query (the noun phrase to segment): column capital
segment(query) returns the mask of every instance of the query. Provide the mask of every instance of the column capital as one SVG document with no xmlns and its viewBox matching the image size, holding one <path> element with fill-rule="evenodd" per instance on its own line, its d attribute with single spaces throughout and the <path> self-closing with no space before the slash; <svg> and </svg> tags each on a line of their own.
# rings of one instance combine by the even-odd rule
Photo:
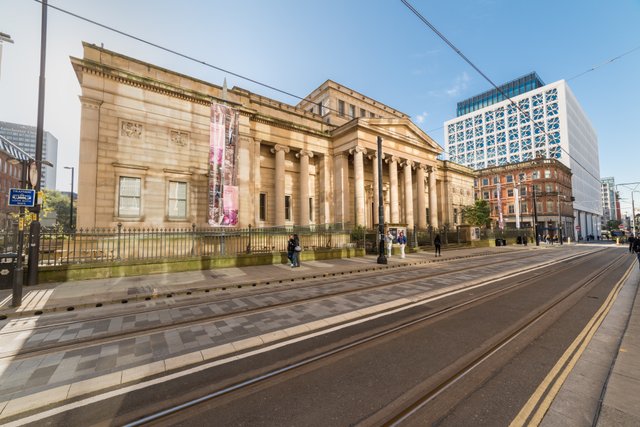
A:
<svg viewBox="0 0 640 427">
<path fill-rule="evenodd" d="M 427 171 L 430 173 L 435 173 L 437 171 L 437 167 L 434 165 L 427 165 L 429 166 L 425 166 L 427 167 Z"/>
<path fill-rule="evenodd" d="M 400 158 L 396 156 L 392 155 L 388 155 L 384 157 L 385 162 L 388 163 L 395 163 L 399 162 Z"/>
<path fill-rule="evenodd" d="M 403 163 L 404 166 L 409 166 L 407 167 L 412 168 L 417 164 L 414 161 L 407 159 L 408 160 L 404 160 Z"/>
<path fill-rule="evenodd" d="M 352 154 L 359 153 L 363 153 L 365 156 L 367 153 L 367 149 L 363 147 L 357 146 L 356 147 L 349 149 L 349 153 Z"/>
<path fill-rule="evenodd" d="M 276 152 L 283 151 L 284 153 L 288 153 L 290 150 L 291 149 L 287 146 L 276 144 L 270 151 L 275 154 Z"/>
<path fill-rule="evenodd" d="M 101 100 L 95 99 L 84 96 L 79 96 L 80 102 L 81 100 L 81 105 L 86 108 L 98 109 L 102 104 L 104 102 Z"/>
<path fill-rule="evenodd" d="M 296 155 L 297 158 L 305 157 L 305 156 L 310 158 L 314 157 L 314 153 L 312 151 L 304 150 L 300 150 Z"/>
</svg>

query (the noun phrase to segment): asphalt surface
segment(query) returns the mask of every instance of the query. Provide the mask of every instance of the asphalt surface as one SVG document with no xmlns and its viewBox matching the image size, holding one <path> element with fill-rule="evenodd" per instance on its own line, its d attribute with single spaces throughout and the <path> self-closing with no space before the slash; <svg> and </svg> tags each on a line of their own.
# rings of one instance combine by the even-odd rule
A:
<svg viewBox="0 0 640 427">
<path fill-rule="evenodd" d="M 68 402 L 144 380 L 152 379 L 215 359 L 204 357 L 212 345 L 238 343 L 258 333 L 271 334 L 322 319 L 325 323 L 344 322 L 344 315 L 391 299 L 412 297 L 409 287 L 396 286 L 392 291 L 371 295 L 354 295 L 322 304 L 310 304 L 306 310 L 301 307 L 289 308 L 274 316 L 253 317 L 246 321 L 240 321 L 241 315 L 236 315 L 234 320 L 225 320 L 210 329 L 204 328 L 165 333 L 159 337 L 140 337 L 119 343 L 75 349 L 66 353 L 52 353 L 21 360 L 4 359 L 0 364 L 2 383 L 0 387 L 0 420 L 14 419 L 11 414 L 28 413 L 30 406 L 24 406 L 25 400 L 55 404 L 52 393 L 62 394 L 62 401 Z M 184 278 L 161 276 L 116 281 L 103 290 L 104 282 L 92 281 L 83 289 L 74 284 L 79 295 L 76 302 L 92 304 L 98 301 L 116 300 L 124 295 L 141 302 L 108 304 L 99 309 L 81 310 L 52 315 L 66 318 L 71 323 L 64 329 L 50 330 L 45 334 L 23 332 L 20 338 L 12 337 L 10 346 L 18 349 L 41 346 L 108 332 L 119 333 L 153 321 L 170 324 L 180 318 L 194 316 L 192 311 L 178 309 L 176 295 L 182 293 L 181 298 L 202 298 L 208 289 L 227 302 L 211 304 L 213 308 L 227 314 L 260 303 L 258 296 L 248 294 L 277 285 L 279 297 L 271 296 L 273 301 L 281 300 L 284 294 L 296 293 L 302 299 L 318 294 L 301 285 L 313 276 L 323 277 L 327 283 L 338 282 L 338 278 L 366 268 L 372 260 L 365 258 L 336 262 L 330 261 L 308 265 L 294 271 L 278 266 L 195 273 Z M 144 415 L 151 407 L 168 405 L 198 394 L 209 387 L 214 389 L 262 366 L 274 366 L 292 357 L 281 350 L 239 359 L 225 366 L 225 374 L 209 377 L 199 373 L 189 380 L 177 379 L 177 390 L 169 386 L 164 392 L 159 388 L 147 393 L 133 392 L 117 396 L 108 403 L 83 408 L 75 414 L 90 414 L 93 421 L 103 420 L 108 423 Z M 61 310 L 69 301 L 71 289 L 65 284 L 48 288 L 49 297 L 37 303 L 46 313 L 35 320 L 27 313 L 35 307 L 10 313 L 10 319 L 0 323 L 3 332 L 18 325 L 28 328 L 31 322 L 43 327 L 47 322 L 46 309 Z M 389 268 L 379 273 L 392 271 L 400 263 L 442 271 L 458 257 L 460 262 L 470 266 L 479 251 L 460 251 L 435 260 L 428 254 L 414 254 L 403 260 L 391 259 Z M 614 386 L 604 391 L 589 382 L 589 387 L 604 397 L 602 405 L 594 404 L 602 422 L 613 415 L 618 425 L 633 425 L 618 422 L 623 415 L 634 421 L 633 405 L 625 405 L 618 392 L 612 399 Z M 558 257 L 558 251 L 582 251 L 587 245 L 545 249 L 501 248 L 501 253 L 512 254 L 515 270 L 525 268 L 530 262 L 514 259 L 521 255 L 533 254 L 551 259 Z M 480 268 L 473 274 L 465 272 L 455 278 L 436 277 L 421 291 L 469 285 L 476 277 L 487 276 L 488 272 Z M 306 353 L 333 343 L 325 335 L 286 346 L 295 354 Z M 611 358 L 608 365 L 599 359 L 600 363 L 610 367 L 618 352 L 616 345 L 630 328 L 618 327 L 608 329 L 609 343 Z M 545 421 L 552 415 L 565 416 L 570 410 L 571 392 L 565 398 L 561 389 Z M 55 425 L 83 425 L 71 412 L 48 419 Z M 611 374 L 604 377 L 615 379 L 615 370 L 621 371 L 620 382 L 628 384 L 629 368 L 624 367 L 625 357 L 619 357 Z M 120 321 L 112 319 L 100 326 L 91 317 L 105 309 L 111 313 L 120 312 Z M 151 320 L 138 311 L 153 306 L 166 305 L 166 314 Z M 631 318 L 633 299 L 627 295 L 628 308 L 618 310 L 621 324 Z M 329 381 L 327 375 L 320 377 L 340 388 L 353 369 Z M 354 402 L 352 396 L 329 388 L 326 394 L 339 396 L 339 402 Z M 636 354 L 637 347 L 632 341 L 620 354 L 624 356 Z M 313 391 L 319 389 L 301 374 L 300 381 Z M 626 285 L 623 291 L 635 297 L 635 288 Z M 237 345 L 230 355 L 242 352 Z M 382 278 L 367 278 L 364 282 L 369 283 Z M 629 279 L 637 288 L 637 276 Z M 193 359 L 194 350 L 200 354 L 200 359 Z M 205 278 L 211 274 L 217 276 L 215 280 Z M 615 248 L 600 248 L 616 253 Z M 118 412 L 126 415 L 121 419 L 117 418 Z M 6 340 L 1 348 L 7 352 Z M 409 273 L 393 273 L 401 277 Z M 168 298 L 164 292 L 172 293 Z M 382 367 L 375 372 L 385 371 Z"/>
</svg>

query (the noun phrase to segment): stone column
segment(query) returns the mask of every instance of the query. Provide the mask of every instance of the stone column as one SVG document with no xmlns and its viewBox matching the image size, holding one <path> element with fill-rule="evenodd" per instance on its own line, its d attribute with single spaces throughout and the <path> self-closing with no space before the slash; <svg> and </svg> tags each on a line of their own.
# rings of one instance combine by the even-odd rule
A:
<svg viewBox="0 0 640 427">
<path fill-rule="evenodd" d="M 83 184 L 78 185 L 78 194 L 76 228 L 94 228 L 96 225 L 97 207 L 96 203 L 98 196 L 97 192 L 98 173 L 99 169 L 98 164 L 99 128 L 100 120 L 100 107 L 103 101 L 80 96 L 82 108 L 81 113 L 80 146 L 79 159 L 78 182 Z"/>
<path fill-rule="evenodd" d="M 331 156 L 327 154 L 323 154 L 319 159 L 320 175 L 319 182 L 322 183 L 319 187 L 320 199 L 320 214 L 319 223 L 324 224 L 333 224 L 335 221 L 333 205 L 334 191 L 333 192 L 334 184 L 333 175 L 331 172 L 333 169 L 333 160 Z"/>
<path fill-rule="evenodd" d="M 388 160 L 389 165 L 390 185 L 390 223 L 396 224 L 400 222 L 399 213 L 398 188 L 397 163 L 398 157 L 392 156 Z"/>
<path fill-rule="evenodd" d="M 359 225 L 363 226 L 366 225 L 365 216 L 365 197 L 364 174 L 364 154 L 366 154 L 366 149 L 360 147 L 356 147 L 349 151 L 354 157 L 355 205 L 355 225 Z"/>
<path fill-rule="evenodd" d="M 431 166 L 429 173 L 429 200 L 430 222 L 431 227 L 438 227 L 438 215 L 436 179 L 436 170 L 435 166 Z"/>
<path fill-rule="evenodd" d="M 419 229 L 423 230 L 427 228 L 426 208 L 425 187 L 425 171 L 423 165 L 417 165 L 416 173 L 417 187 L 417 207 L 418 213 L 417 224 Z"/>
<path fill-rule="evenodd" d="M 297 222 L 301 226 L 308 226 L 309 224 L 309 171 L 309 159 L 313 156 L 313 152 L 302 150 L 295 155 L 300 159 L 300 171 L 299 175 L 300 181 L 300 217 Z"/>
<path fill-rule="evenodd" d="M 405 221 L 409 229 L 412 229 L 414 225 L 413 204 L 412 170 L 413 164 L 412 160 L 406 160 L 404 163 L 404 187 L 405 195 L 404 193 L 405 201 Z"/>
<path fill-rule="evenodd" d="M 254 201 L 255 205 L 254 214 L 254 221 L 253 225 L 256 226 L 261 223 L 260 216 L 260 204 L 261 182 L 261 169 L 260 165 L 261 157 L 261 141 L 258 139 L 254 139 L 252 169 L 254 185 L 255 192 L 254 193 Z"/>
<path fill-rule="evenodd" d="M 334 214 L 335 222 L 340 224 L 348 222 L 348 154 L 344 152 L 335 155 L 333 160 L 334 162 Z"/>
<path fill-rule="evenodd" d="M 289 152 L 289 147 L 281 145 L 276 145 L 270 151 L 275 154 L 275 165 L 274 180 L 275 186 L 274 197 L 275 217 L 274 226 L 285 226 L 285 196 L 284 192 L 285 176 L 285 154 Z"/>
<path fill-rule="evenodd" d="M 373 152 L 369 157 L 372 161 L 372 170 L 373 182 L 372 186 L 373 192 L 373 211 L 374 209 L 373 216 L 374 220 L 372 225 L 377 224 L 379 220 L 379 202 L 378 197 L 379 193 L 378 180 L 378 165 L 377 152 Z"/>
</svg>

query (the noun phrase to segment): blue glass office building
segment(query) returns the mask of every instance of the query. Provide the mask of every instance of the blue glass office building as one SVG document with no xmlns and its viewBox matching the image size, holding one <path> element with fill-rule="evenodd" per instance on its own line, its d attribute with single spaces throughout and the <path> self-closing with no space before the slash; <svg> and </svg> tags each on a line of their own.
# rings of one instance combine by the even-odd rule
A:
<svg viewBox="0 0 640 427">
<path fill-rule="evenodd" d="M 530 91 L 541 87 L 545 85 L 535 71 L 499 86 L 498 89 L 492 89 L 480 94 L 457 103 L 457 117 L 461 116 L 504 100 Z"/>
</svg>

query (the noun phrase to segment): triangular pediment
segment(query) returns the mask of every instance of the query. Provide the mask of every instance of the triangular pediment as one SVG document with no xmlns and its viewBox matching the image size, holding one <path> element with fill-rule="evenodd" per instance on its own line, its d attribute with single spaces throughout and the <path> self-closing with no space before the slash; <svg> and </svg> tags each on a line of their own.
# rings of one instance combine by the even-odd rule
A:
<svg viewBox="0 0 640 427">
<path fill-rule="evenodd" d="M 355 119 L 336 129 L 332 133 L 333 137 L 338 137 L 347 133 L 359 130 L 364 130 L 378 135 L 387 140 L 394 140 L 406 144 L 410 144 L 424 150 L 430 151 L 437 155 L 443 152 L 443 148 L 421 129 L 408 119 L 392 118 L 360 118 Z"/>
</svg>

